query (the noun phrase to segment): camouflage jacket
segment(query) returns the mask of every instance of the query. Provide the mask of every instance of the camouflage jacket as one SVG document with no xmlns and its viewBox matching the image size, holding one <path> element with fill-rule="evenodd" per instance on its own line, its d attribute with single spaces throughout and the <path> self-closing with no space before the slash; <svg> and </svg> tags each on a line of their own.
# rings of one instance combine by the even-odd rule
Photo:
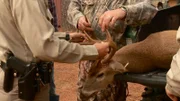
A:
<svg viewBox="0 0 180 101">
<path fill-rule="evenodd" d="M 127 25 L 130 25 L 135 26 L 144 24 L 149 23 L 156 13 L 157 11 L 156 7 L 152 5 L 152 0 L 71 0 L 67 13 L 68 15 L 68 21 L 73 25 L 74 25 L 76 28 L 78 19 L 83 16 L 86 16 L 88 20 L 91 24 L 91 26 L 94 30 L 95 36 L 100 39 L 104 39 L 105 35 L 106 34 L 102 33 L 100 28 L 98 25 L 98 19 L 105 11 L 119 8 L 123 6 L 124 7 L 127 9 L 127 15 L 124 21 L 117 21 L 113 28 L 109 30 L 114 40 L 114 41 L 118 43 L 122 35 L 125 31 Z"/>
</svg>

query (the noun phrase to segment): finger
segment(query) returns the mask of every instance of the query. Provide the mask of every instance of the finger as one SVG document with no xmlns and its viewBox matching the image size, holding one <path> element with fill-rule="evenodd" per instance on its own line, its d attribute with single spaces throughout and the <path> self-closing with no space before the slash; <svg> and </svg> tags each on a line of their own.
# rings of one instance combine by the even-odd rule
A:
<svg viewBox="0 0 180 101">
<path fill-rule="evenodd" d="M 83 25 L 87 27 L 90 27 L 91 25 L 91 24 L 85 21 L 84 23 L 83 21 Z"/>
<path fill-rule="evenodd" d="M 104 16 L 104 14 L 100 16 L 102 17 L 99 18 L 99 23 L 98 23 L 101 28 L 103 22 Z"/>
<path fill-rule="evenodd" d="M 85 27 L 82 23 L 80 23 L 78 29 L 82 30 L 83 31 L 84 31 Z"/>
<path fill-rule="evenodd" d="M 106 29 L 109 27 L 110 20 L 111 22 L 112 17 L 108 16 L 106 18 L 105 16 L 102 26 L 102 28 L 101 28 L 104 33 L 105 30 Z"/>
<path fill-rule="evenodd" d="M 167 94 L 170 99 L 174 101 L 177 101 L 177 97 L 171 94 Z"/>
<path fill-rule="evenodd" d="M 117 20 L 117 18 L 113 17 L 111 20 L 110 24 L 109 24 L 111 28 L 113 28 L 115 23 Z"/>
<path fill-rule="evenodd" d="M 86 35 L 84 33 L 84 37 L 83 35 L 84 39 L 84 41 L 88 41 L 88 39 Z"/>
<path fill-rule="evenodd" d="M 105 22 L 102 22 L 101 29 L 103 32 L 104 32 L 106 28 L 105 27 Z"/>
<path fill-rule="evenodd" d="M 84 39 L 83 35 L 79 36 L 77 36 L 72 39 L 71 41 L 74 42 L 82 42 Z"/>
<path fill-rule="evenodd" d="M 93 31 L 93 29 L 89 27 L 85 27 L 85 30 L 88 31 Z"/>
<path fill-rule="evenodd" d="M 75 42 L 83 42 L 85 40 L 80 38 Z"/>
<path fill-rule="evenodd" d="M 80 22 L 78 25 L 78 29 L 82 30 L 80 29 L 82 29 L 82 24 Z"/>
<path fill-rule="evenodd" d="M 106 50 L 107 55 L 109 53 L 110 49 L 108 47 Z"/>
<path fill-rule="evenodd" d="M 77 38 L 79 38 L 83 39 L 85 36 L 85 34 L 79 33 L 77 36 Z"/>
<path fill-rule="evenodd" d="M 70 41 L 76 43 L 83 42 L 83 40 L 81 39 L 74 39 Z"/>
<path fill-rule="evenodd" d="M 166 89 L 167 96 L 173 101 L 178 101 L 178 98 L 172 94 L 171 94 L 169 90 Z"/>
<path fill-rule="evenodd" d="M 178 101 L 178 98 L 176 96 L 172 95 L 170 95 L 169 98 L 173 101 Z"/>
<path fill-rule="evenodd" d="M 81 40 L 83 41 L 88 40 L 87 36 L 84 34 L 83 33 L 80 37 Z"/>
</svg>

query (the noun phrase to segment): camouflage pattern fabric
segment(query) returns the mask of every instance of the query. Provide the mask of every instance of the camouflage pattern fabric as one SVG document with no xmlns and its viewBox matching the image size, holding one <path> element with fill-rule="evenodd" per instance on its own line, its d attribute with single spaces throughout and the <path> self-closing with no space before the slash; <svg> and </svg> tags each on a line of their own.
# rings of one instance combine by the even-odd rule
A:
<svg viewBox="0 0 180 101">
<path fill-rule="evenodd" d="M 109 29 L 114 41 L 116 42 L 119 47 L 121 47 L 126 44 L 122 44 L 123 40 L 123 35 L 126 29 L 127 25 L 130 25 L 134 27 L 149 23 L 156 13 L 157 11 L 156 7 L 152 5 L 152 0 L 71 0 L 68 10 L 67 15 L 68 13 L 68 21 L 77 28 L 77 23 L 79 18 L 83 16 L 87 16 L 86 17 L 91 24 L 91 26 L 94 30 L 95 31 L 90 33 L 98 39 L 102 39 L 101 40 L 105 38 L 105 33 L 103 33 L 98 25 L 98 19 L 105 11 L 115 9 L 122 7 L 125 7 L 127 11 L 127 15 L 126 16 L 125 21 L 117 21 L 114 26 L 113 28 Z M 82 93 L 82 88 L 85 81 L 88 74 L 88 71 L 91 67 L 94 61 L 81 61 L 79 65 L 79 69 L 78 92 L 78 101 L 125 101 L 126 93 L 126 83 L 124 83 L 117 81 L 112 82 L 107 88 L 95 94 L 91 95 L 86 95 Z"/>
<path fill-rule="evenodd" d="M 68 11 L 68 21 L 73 25 L 74 25 L 76 28 L 78 19 L 82 16 L 86 16 L 88 20 L 91 24 L 91 26 L 94 30 L 94 35 L 95 33 L 96 38 L 101 39 L 101 40 L 105 38 L 105 33 L 103 33 L 98 25 L 98 20 L 99 18 L 105 11 L 119 8 L 123 6 L 126 7 L 127 11 L 127 13 L 125 21 L 117 21 L 113 28 L 109 29 L 110 32 L 114 40 L 117 44 L 120 44 L 120 40 L 127 26 L 128 25 L 137 26 L 149 23 L 156 13 L 157 12 L 156 7 L 151 5 L 151 1 L 153 0 L 72 0 L 70 3 Z"/>
</svg>

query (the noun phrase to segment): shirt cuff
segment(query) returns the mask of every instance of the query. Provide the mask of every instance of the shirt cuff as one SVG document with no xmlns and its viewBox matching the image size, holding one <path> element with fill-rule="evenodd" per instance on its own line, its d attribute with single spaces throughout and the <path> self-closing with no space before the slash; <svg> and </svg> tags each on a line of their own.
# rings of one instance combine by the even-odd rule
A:
<svg viewBox="0 0 180 101">
<path fill-rule="evenodd" d="M 65 38 L 66 36 L 66 32 L 54 32 L 54 36 L 56 37 Z"/>
<path fill-rule="evenodd" d="M 176 88 L 178 87 L 174 85 L 178 85 L 177 82 L 175 84 L 174 80 L 173 80 L 169 78 L 168 79 L 168 74 L 166 78 L 167 82 L 166 87 L 165 88 L 172 94 L 176 96 L 180 96 L 178 92 L 180 91 L 179 88 Z M 173 84 L 173 85 L 172 86 L 172 84 Z"/>
<path fill-rule="evenodd" d="M 82 47 L 84 51 L 84 55 L 82 59 L 83 60 L 94 60 L 98 58 L 98 52 L 95 46 L 93 45 L 82 45 Z"/>
</svg>

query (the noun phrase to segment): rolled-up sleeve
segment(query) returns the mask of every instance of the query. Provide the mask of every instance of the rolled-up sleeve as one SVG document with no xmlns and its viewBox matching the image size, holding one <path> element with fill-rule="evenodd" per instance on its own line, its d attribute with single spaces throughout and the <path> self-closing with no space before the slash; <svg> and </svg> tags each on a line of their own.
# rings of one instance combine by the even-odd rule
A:
<svg viewBox="0 0 180 101">
<path fill-rule="evenodd" d="M 179 87 L 180 83 L 180 61 L 179 63 L 180 59 L 180 48 L 175 55 L 173 57 L 171 64 L 171 66 L 168 72 L 167 71 L 166 80 L 167 80 L 166 89 L 168 89 L 170 93 L 176 96 L 180 97 L 180 85 Z M 180 44 L 180 39 L 179 41 L 180 37 L 180 27 L 177 32 L 176 38 L 178 43 Z"/>
<path fill-rule="evenodd" d="M 82 46 L 78 44 L 72 43 L 70 43 L 65 40 L 61 39 L 61 40 L 56 36 L 54 34 L 54 29 L 50 22 L 48 21 L 46 16 L 42 13 L 41 5 L 39 4 L 38 0 L 12 0 L 12 14 L 19 30 L 34 56 L 40 59 L 44 60 L 60 62 L 76 62 L 82 59 L 84 59 L 93 60 L 97 58 L 98 54 L 97 50 L 96 50 L 95 46 L 91 45 L 87 46 Z M 56 32 L 63 35 L 61 36 L 65 36 L 65 33 L 61 32 Z"/>
<path fill-rule="evenodd" d="M 150 22 L 153 17 L 154 17 L 157 12 L 157 11 L 156 7 L 152 5 L 152 0 L 138 0 L 137 3 L 135 3 L 131 4 L 131 0 L 130 0 L 130 4 L 123 7 L 125 7 L 127 11 L 126 19 L 125 17 L 125 22 L 127 25 L 131 25 L 136 26 L 145 24 Z"/>
<path fill-rule="evenodd" d="M 180 82 L 179 83 L 180 79 L 179 77 L 180 75 L 180 62 L 179 64 L 180 56 L 180 49 L 174 56 L 171 63 L 171 67 L 167 73 L 166 78 L 167 82 L 166 86 L 166 90 L 167 88 L 171 93 L 172 94 L 176 96 L 180 97 L 180 86 L 179 88 Z"/>
</svg>

